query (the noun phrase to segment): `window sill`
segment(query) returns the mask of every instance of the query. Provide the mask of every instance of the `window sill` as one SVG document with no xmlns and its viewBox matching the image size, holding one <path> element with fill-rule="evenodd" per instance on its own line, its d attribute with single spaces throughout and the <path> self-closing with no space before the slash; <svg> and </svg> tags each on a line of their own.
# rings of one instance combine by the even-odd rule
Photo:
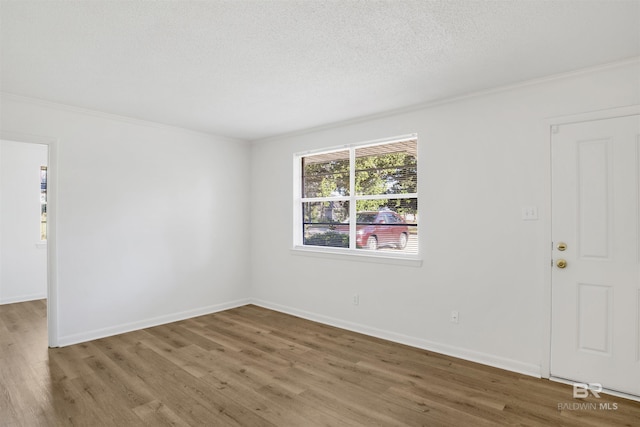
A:
<svg viewBox="0 0 640 427">
<path fill-rule="evenodd" d="M 421 267 L 423 260 L 416 255 L 397 255 L 387 252 L 371 252 L 364 250 L 349 250 L 333 248 L 326 248 L 303 246 L 295 246 L 290 250 L 293 255 L 316 257 L 328 259 L 344 260 L 382 264 L 396 265 L 414 267 Z"/>
</svg>

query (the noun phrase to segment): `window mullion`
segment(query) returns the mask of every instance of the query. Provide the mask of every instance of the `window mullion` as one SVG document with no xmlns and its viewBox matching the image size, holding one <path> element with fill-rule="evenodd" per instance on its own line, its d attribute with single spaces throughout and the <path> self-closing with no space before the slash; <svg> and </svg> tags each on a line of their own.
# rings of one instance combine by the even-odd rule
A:
<svg viewBox="0 0 640 427">
<path fill-rule="evenodd" d="M 355 177 L 356 161 L 355 147 L 349 147 L 349 187 L 350 189 L 349 194 L 350 198 L 349 203 L 349 249 L 356 249 L 356 212 L 357 208 L 356 205 L 356 181 Z"/>
<path fill-rule="evenodd" d="M 322 202 L 349 201 L 351 200 L 350 196 L 330 196 L 328 197 L 318 197 L 302 198 L 301 197 L 300 202 L 305 203 Z"/>
<path fill-rule="evenodd" d="M 363 195 L 355 196 L 355 200 L 377 200 L 400 199 L 408 199 L 417 198 L 417 193 L 397 193 L 393 194 L 371 195 Z"/>
</svg>

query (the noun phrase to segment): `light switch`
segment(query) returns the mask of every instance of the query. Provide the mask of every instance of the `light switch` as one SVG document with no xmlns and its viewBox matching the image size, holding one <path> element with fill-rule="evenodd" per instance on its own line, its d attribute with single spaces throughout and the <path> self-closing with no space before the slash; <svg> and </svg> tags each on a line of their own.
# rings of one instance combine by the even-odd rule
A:
<svg viewBox="0 0 640 427">
<path fill-rule="evenodd" d="M 528 206 L 522 208 L 522 220 L 538 220 L 538 210 L 536 206 Z"/>
</svg>

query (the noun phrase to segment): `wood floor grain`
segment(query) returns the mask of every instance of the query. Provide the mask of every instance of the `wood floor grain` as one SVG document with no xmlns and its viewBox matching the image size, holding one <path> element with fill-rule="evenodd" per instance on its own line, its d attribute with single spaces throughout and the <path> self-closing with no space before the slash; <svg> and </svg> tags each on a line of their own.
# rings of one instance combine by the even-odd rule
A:
<svg viewBox="0 0 640 427">
<path fill-rule="evenodd" d="M 600 399 L 573 400 L 571 387 L 461 360 L 331 327 L 250 305 L 201 317 L 62 348 L 46 349 L 46 301 L 36 301 L 0 306 L 0 426 L 375 426 L 484 426 L 507 425 L 548 426 L 640 426 L 640 402 L 602 395 Z"/>
</svg>

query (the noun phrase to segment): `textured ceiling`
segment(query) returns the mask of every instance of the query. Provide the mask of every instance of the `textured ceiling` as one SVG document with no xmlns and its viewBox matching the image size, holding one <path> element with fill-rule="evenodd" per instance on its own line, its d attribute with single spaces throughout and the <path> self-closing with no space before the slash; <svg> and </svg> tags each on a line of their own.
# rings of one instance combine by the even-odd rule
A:
<svg viewBox="0 0 640 427">
<path fill-rule="evenodd" d="M 378 113 L 640 55 L 640 0 L 492 1 L 469 0 L 417 1 L 315 1 L 311 0 L 159 1 L 8 1 L 0 2 L 1 91 L 248 140 L 253 140 Z"/>
</svg>

